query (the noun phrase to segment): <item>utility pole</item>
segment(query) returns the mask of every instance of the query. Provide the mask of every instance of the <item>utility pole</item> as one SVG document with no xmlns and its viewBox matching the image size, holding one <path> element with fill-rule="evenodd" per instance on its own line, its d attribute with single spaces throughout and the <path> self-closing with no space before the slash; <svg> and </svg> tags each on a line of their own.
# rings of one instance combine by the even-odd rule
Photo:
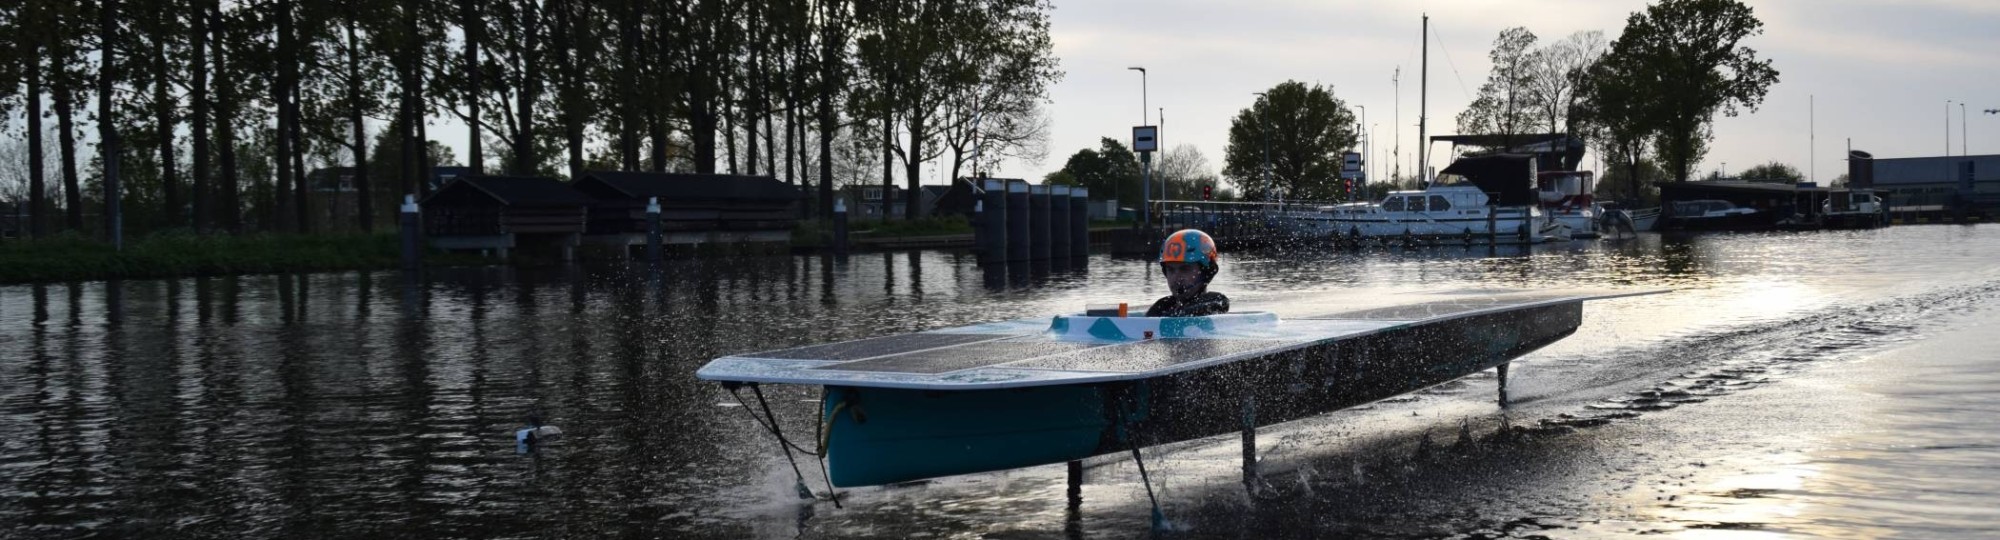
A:
<svg viewBox="0 0 2000 540">
<path fill-rule="evenodd" d="M 1418 162 L 1417 166 L 1420 179 L 1418 188 L 1427 188 L 1429 182 L 1427 155 L 1428 146 L 1426 140 L 1427 102 L 1428 28 L 1428 15 L 1424 14 L 1422 20 L 1422 61 L 1420 71 L 1420 101 Z"/>
<path fill-rule="evenodd" d="M 1260 111 L 1260 131 L 1263 141 L 1263 148 L 1264 162 L 1262 173 L 1266 201 L 1271 199 L 1270 194 L 1273 188 L 1270 177 L 1271 169 L 1269 151 L 1269 131 L 1268 112 L 1269 104 L 1265 102 L 1265 110 Z M 1265 99 L 1259 101 L 1268 101 L 1268 95 L 1264 92 L 1257 92 L 1253 94 Z"/>
</svg>

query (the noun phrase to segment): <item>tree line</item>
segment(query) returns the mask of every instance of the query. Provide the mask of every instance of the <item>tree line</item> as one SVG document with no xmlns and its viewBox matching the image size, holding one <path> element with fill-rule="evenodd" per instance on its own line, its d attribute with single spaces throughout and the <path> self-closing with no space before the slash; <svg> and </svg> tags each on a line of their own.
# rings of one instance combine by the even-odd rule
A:
<svg viewBox="0 0 2000 540">
<path fill-rule="evenodd" d="M 1652 191 L 1649 178 L 1688 182 L 1694 168 L 1707 153 L 1713 119 L 1718 113 L 1731 117 L 1744 110 L 1754 111 L 1778 78 L 1778 71 L 1743 42 L 1762 33 L 1763 25 L 1749 6 L 1735 0 L 1663 0 L 1629 16 L 1621 36 L 1607 45 L 1599 32 L 1581 32 L 1539 48 L 1535 34 L 1522 27 L 1501 31 L 1489 56 L 1494 66 L 1473 103 L 1456 118 L 1461 133 L 1510 136 L 1540 133 L 1576 135 L 1621 169 L 1606 174 L 1603 186 L 1632 199 L 1647 199 Z M 1657 167 L 1646 157 L 1649 151 L 1660 162 Z"/>
<path fill-rule="evenodd" d="M 773 176 L 817 194 L 809 208 L 829 213 L 834 199 L 836 143 L 876 150 L 884 184 L 893 184 L 899 164 L 915 212 L 919 168 L 930 162 L 958 177 L 979 160 L 998 160 L 1039 151 L 1048 127 L 1040 112 L 1048 86 L 1061 77 L 1051 50 L 1047 0 L 246 0 L 104 0 L 82 3 L 30 0 L 1 6 L 0 108 L 7 132 L 24 134 L 30 234 L 95 228 L 107 235 L 121 218 L 135 229 L 314 231 L 315 193 L 308 165 L 352 167 L 357 209 L 340 227 L 366 231 L 389 222 L 401 194 L 427 195 L 434 168 L 457 160 L 429 131 L 443 117 L 467 127 L 465 166 L 477 173 L 576 177 L 589 170 L 718 173 Z"/>
</svg>

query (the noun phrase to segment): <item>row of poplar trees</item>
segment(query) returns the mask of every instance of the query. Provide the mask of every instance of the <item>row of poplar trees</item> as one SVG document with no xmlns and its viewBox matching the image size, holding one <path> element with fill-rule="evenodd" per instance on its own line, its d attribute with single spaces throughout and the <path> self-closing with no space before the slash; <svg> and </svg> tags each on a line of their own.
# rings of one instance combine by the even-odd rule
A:
<svg viewBox="0 0 2000 540">
<path fill-rule="evenodd" d="M 1059 73 L 1051 49 L 1046 0 L 108 0 L 28 0 L 0 7 L 0 82 L 0 119 L 23 120 L 29 149 L 30 234 L 85 229 L 86 204 L 101 216 L 105 234 L 116 235 L 121 217 L 142 227 L 240 232 L 249 229 L 313 232 L 306 168 L 308 156 L 336 156 L 353 165 L 358 198 L 354 226 L 364 231 L 388 221 L 398 194 L 423 194 L 442 147 L 431 143 L 425 128 L 446 117 L 468 127 L 466 164 L 483 173 L 577 177 L 587 170 L 724 172 L 775 176 L 817 192 L 809 207 L 831 212 L 834 138 L 871 132 L 884 157 L 884 183 L 892 183 L 891 158 L 904 165 L 909 208 L 917 208 L 917 172 L 922 163 L 949 158 L 954 178 L 973 156 L 974 129 L 1034 111 Z M 95 176 L 79 179 L 79 142 L 96 144 L 83 166 Z M 60 171 L 43 170 L 48 152 L 60 153 Z"/>
</svg>

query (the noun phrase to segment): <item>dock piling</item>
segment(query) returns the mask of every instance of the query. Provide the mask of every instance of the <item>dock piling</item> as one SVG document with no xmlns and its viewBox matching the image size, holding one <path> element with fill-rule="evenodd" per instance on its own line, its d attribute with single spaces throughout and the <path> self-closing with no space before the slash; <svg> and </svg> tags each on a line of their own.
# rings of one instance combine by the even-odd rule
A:
<svg viewBox="0 0 2000 540">
<path fill-rule="evenodd" d="M 1498 402 L 1501 407 L 1507 407 L 1509 402 L 1507 391 L 1507 379 L 1510 362 L 1500 364 L 1496 367 L 1498 383 Z"/>
<path fill-rule="evenodd" d="M 1007 262 L 1025 262 L 1031 258 L 1030 235 L 1030 205 L 1029 185 L 1023 181 L 1008 181 L 1006 190 L 1007 196 L 1006 208 L 1007 214 Z"/>
<path fill-rule="evenodd" d="M 1029 258 L 1035 261 L 1048 261 L 1051 256 L 1050 234 L 1052 229 L 1050 221 L 1051 213 L 1050 208 L 1051 186 L 1042 185 L 1040 186 L 1030 186 L 1029 225 Z"/>
<path fill-rule="evenodd" d="M 982 264 L 1002 264 L 1008 260 L 1009 226 L 1008 220 L 1009 216 L 1007 189 L 1008 182 L 1003 180 L 985 179 L 982 183 L 983 193 L 980 207 L 984 217 L 980 230 L 985 236 L 978 242 Z"/>
<path fill-rule="evenodd" d="M 848 251 L 849 231 L 849 216 L 843 199 L 836 198 L 834 206 L 833 231 L 833 248 L 836 255 L 846 255 Z"/>
<path fill-rule="evenodd" d="M 1049 192 L 1049 257 L 1053 260 L 1066 260 L 1071 258 L 1071 243 L 1073 239 L 1070 233 L 1071 186 L 1048 186 Z"/>
<path fill-rule="evenodd" d="M 413 195 L 406 195 L 400 209 L 399 224 L 399 229 L 401 240 L 401 252 L 404 270 L 417 270 L 421 265 L 420 230 L 421 226 L 420 211 Z"/>
<path fill-rule="evenodd" d="M 1073 264 L 1080 267 L 1087 262 L 1090 243 L 1088 205 L 1088 188 L 1078 186 L 1071 188 L 1070 193 L 1069 234 L 1071 235 L 1070 254 Z"/>
<path fill-rule="evenodd" d="M 657 197 L 649 197 L 645 210 L 648 224 L 647 247 L 647 263 L 658 264 L 662 259 L 662 244 L 663 240 L 662 219 L 662 212 Z"/>
</svg>

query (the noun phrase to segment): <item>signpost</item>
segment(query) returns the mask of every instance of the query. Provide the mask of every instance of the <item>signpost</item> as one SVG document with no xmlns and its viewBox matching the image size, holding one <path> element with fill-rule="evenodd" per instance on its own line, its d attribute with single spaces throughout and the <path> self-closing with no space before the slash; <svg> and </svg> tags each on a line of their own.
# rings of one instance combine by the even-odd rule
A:
<svg viewBox="0 0 2000 540">
<path fill-rule="evenodd" d="M 1340 176 L 1343 180 L 1350 181 L 1347 185 L 1348 197 L 1350 201 L 1357 198 L 1358 187 L 1366 182 L 1365 171 L 1365 163 L 1360 153 L 1353 152 L 1344 152 Z"/>
<path fill-rule="evenodd" d="M 1150 205 L 1150 154 L 1158 149 L 1157 126 L 1134 126 L 1133 131 L 1132 149 L 1139 154 L 1142 164 L 1142 203 L 1139 217 L 1142 231 L 1150 231 L 1151 224 L 1149 211 Z"/>
</svg>

